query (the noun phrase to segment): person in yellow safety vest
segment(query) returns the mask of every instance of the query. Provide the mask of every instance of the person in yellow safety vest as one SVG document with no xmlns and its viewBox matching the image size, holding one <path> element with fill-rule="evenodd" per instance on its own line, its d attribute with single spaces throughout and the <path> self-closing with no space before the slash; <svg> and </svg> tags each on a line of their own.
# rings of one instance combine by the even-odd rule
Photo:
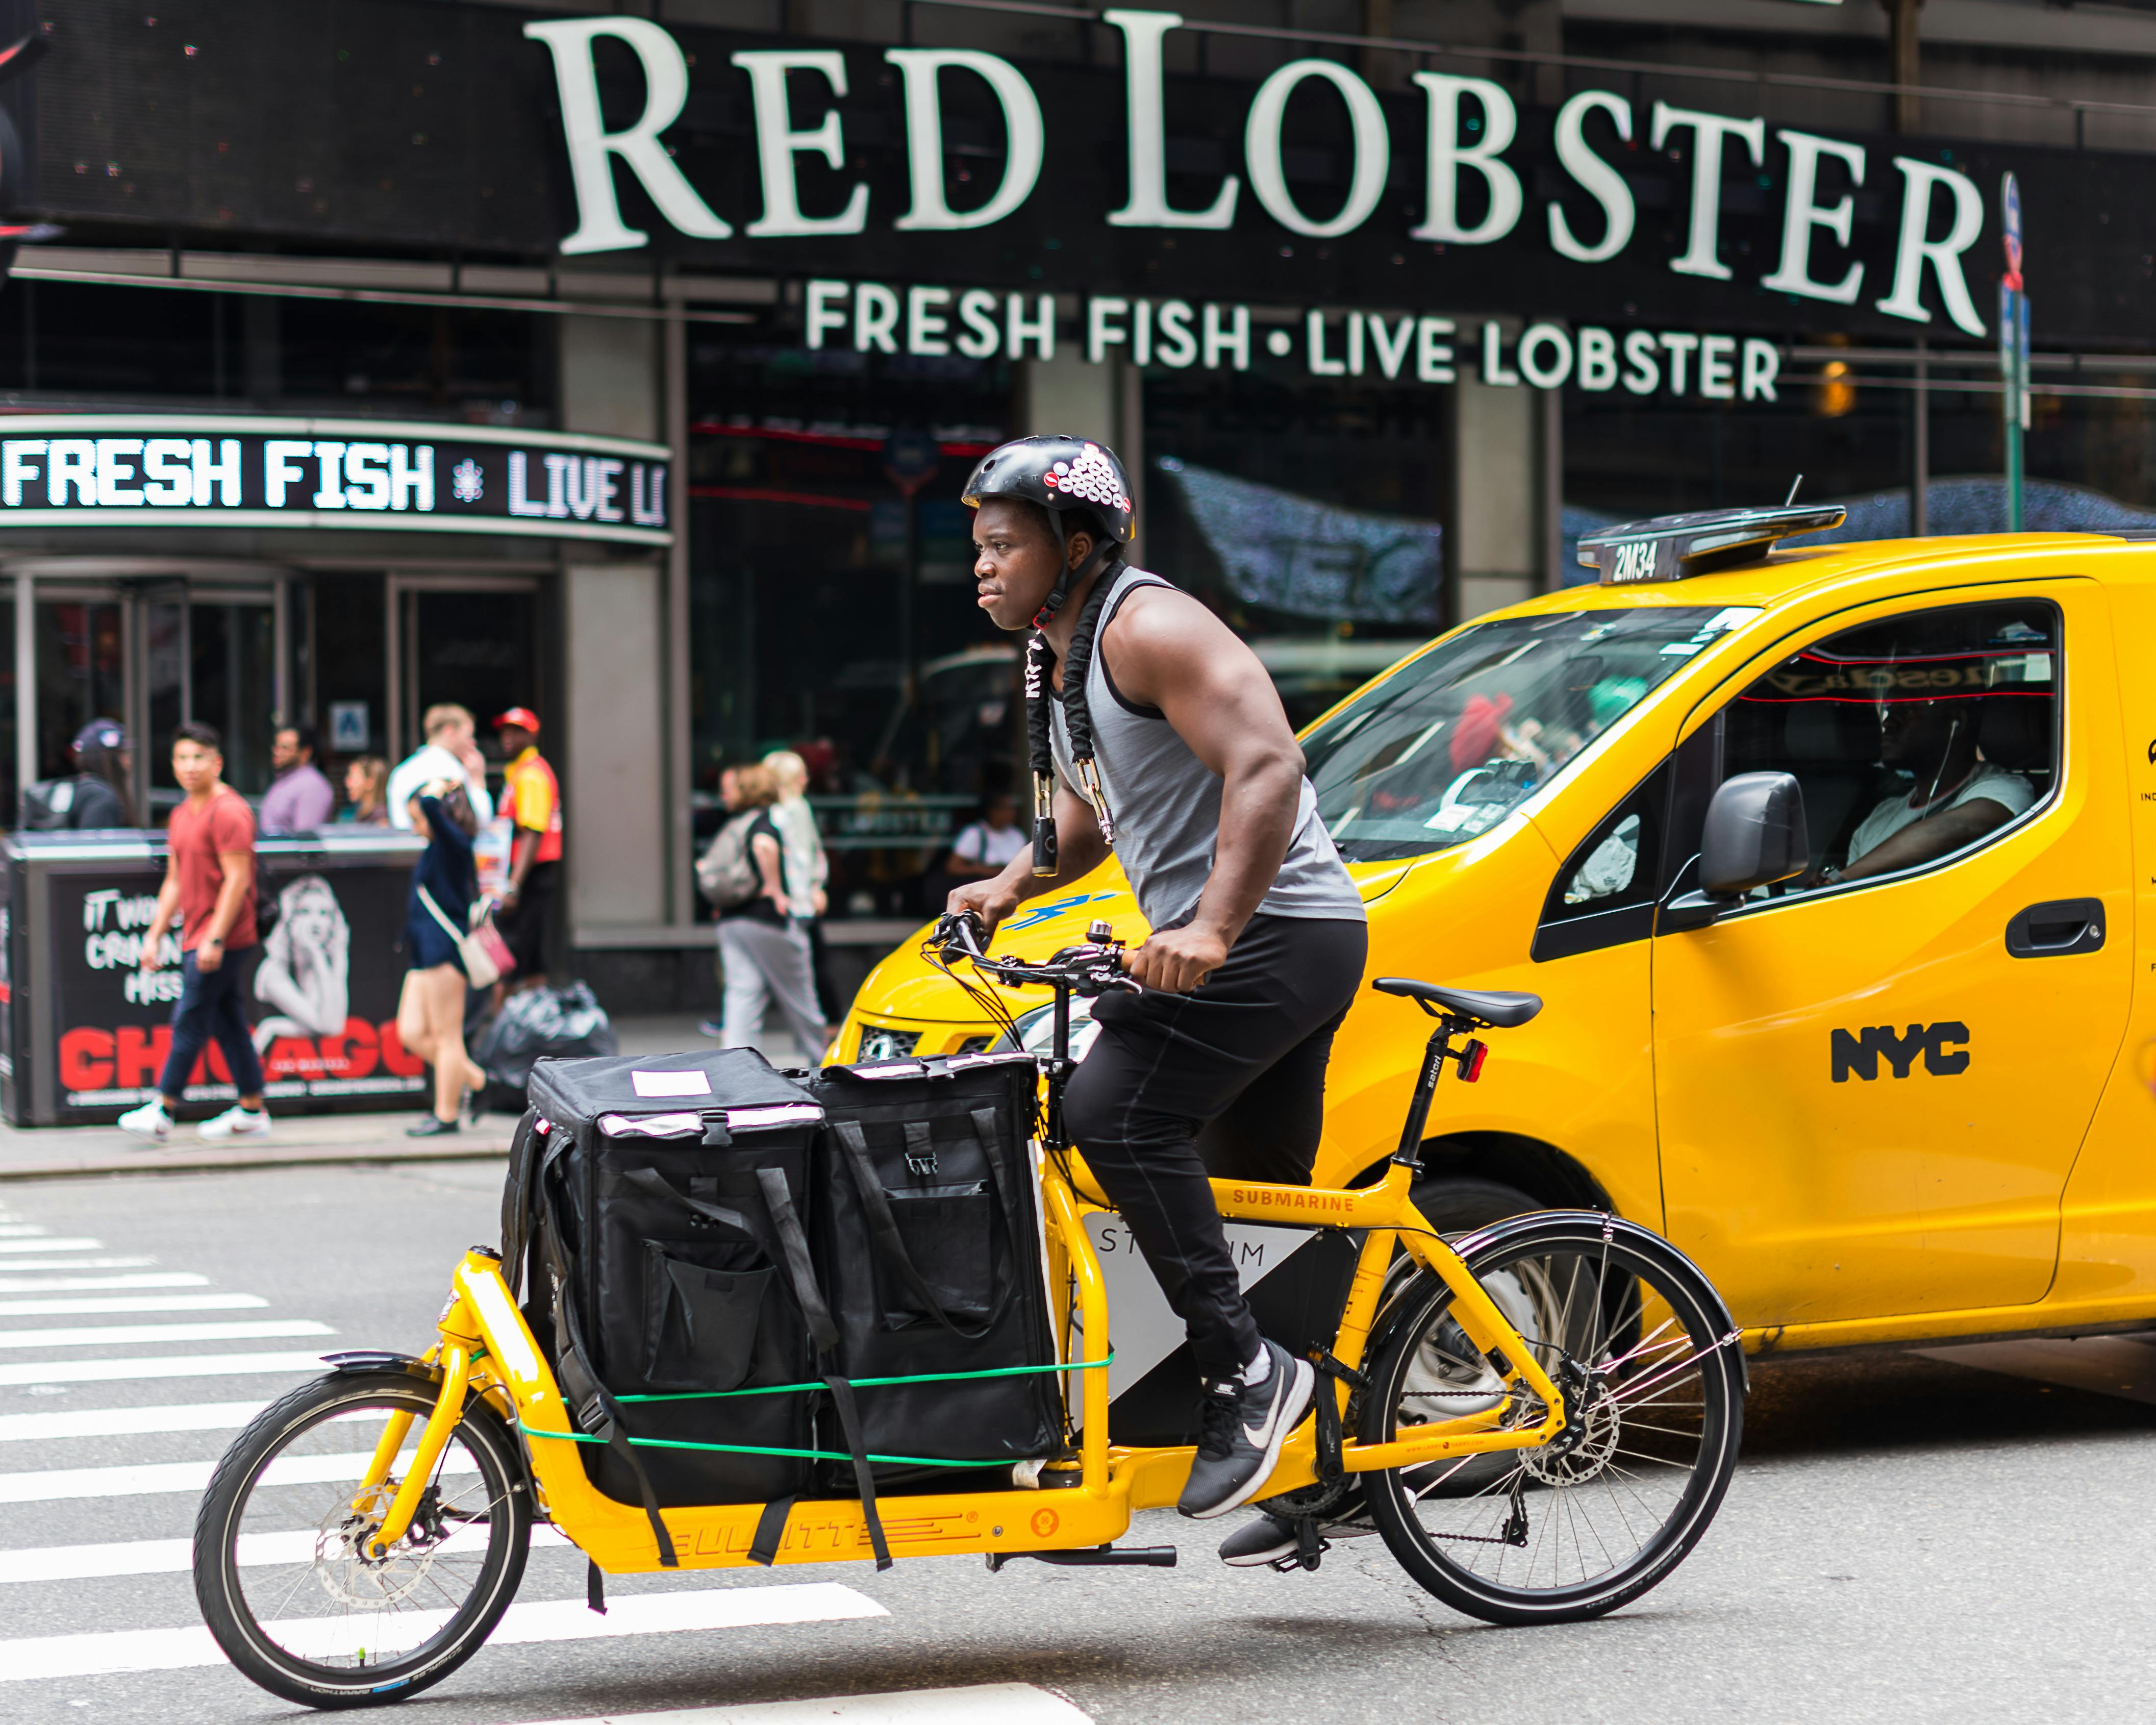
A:
<svg viewBox="0 0 2156 1725">
<path fill-rule="evenodd" d="M 514 825 L 507 878 L 495 921 L 516 959 L 516 987 L 542 985 L 547 977 L 545 931 L 563 850 L 563 819 L 558 782 L 554 771 L 536 747 L 541 721 L 530 708 L 514 706 L 492 721 L 505 755 L 503 804 Z M 506 983 L 498 986 L 498 995 L 506 993 Z"/>
</svg>

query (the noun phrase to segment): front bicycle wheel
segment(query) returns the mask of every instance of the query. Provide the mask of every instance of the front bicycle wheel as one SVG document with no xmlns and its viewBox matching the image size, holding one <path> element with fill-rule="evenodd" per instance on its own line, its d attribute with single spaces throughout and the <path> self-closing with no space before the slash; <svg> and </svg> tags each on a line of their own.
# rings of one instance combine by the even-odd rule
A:
<svg viewBox="0 0 2156 1725">
<path fill-rule="evenodd" d="M 335 1373 L 296 1390 L 257 1416 L 218 1466 L 198 1513 L 193 1547 L 194 1589 L 207 1625 L 233 1664 L 258 1685 L 285 1700 L 325 1710 L 401 1700 L 443 1679 L 479 1648 L 514 1597 L 528 1554 L 531 1492 L 513 1440 L 495 1412 L 475 1396 L 450 1435 L 408 1532 L 380 1560 L 365 1556 L 365 1544 L 382 1522 L 437 1395 L 426 1378 L 393 1368 Z M 367 1488 L 362 1482 L 388 1420 L 410 1416 L 403 1451 L 385 1484 Z"/>
<path fill-rule="evenodd" d="M 1707 1280 L 1667 1242 L 1635 1226 L 1589 1214 L 1549 1213 L 1504 1224 L 1461 1244 L 1470 1272 L 1493 1293 L 1567 1403 L 1568 1426 L 1548 1445 L 1484 1454 L 1366 1476 L 1371 1516 L 1394 1554 L 1419 1585 L 1463 1613 L 1506 1625 L 1573 1621 L 1599 1616 L 1640 1596 L 1667 1576 L 1697 1543 L 1719 1507 L 1738 1456 L 1745 1376 L 1732 1323 Z M 1425 1271 L 1399 1297 L 1360 1402 L 1359 1436 L 1372 1444 L 1413 1436 L 1415 1426 L 1475 1415 L 1502 1430 L 1539 1425 L 1547 1412 L 1540 1399 L 1507 1384 L 1451 1316 L 1451 1290 Z"/>
</svg>

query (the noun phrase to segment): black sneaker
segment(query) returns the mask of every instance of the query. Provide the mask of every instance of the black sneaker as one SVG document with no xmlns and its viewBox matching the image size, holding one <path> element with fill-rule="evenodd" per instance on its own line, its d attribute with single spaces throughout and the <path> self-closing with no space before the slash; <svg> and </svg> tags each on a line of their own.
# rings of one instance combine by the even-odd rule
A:
<svg viewBox="0 0 2156 1725">
<path fill-rule="evenodd" d="M 1218 1549 L 1221 1562 L 1233 1567 L 1261 1567 L 1294 1555 L 1299 1548 L 1298 1532 L 1293 1522 L 1262 1512 L 1232 1532 Z"/>
<path fill-rule="evenodd" d="M 1237 1381 L 1207 1384 L 1202 1413 L 1202 1435 L 1189 1477 L 1178 1505 L 1180 1513 L 1195 1519 L 1213 1518 L 1240 1507 L 1256 1496 L 1275 1468 L 1284 1439 L 1310 1405 L 1316 1378 L 1313 1367 L 1268 1341 L 1265 1343 L 1273 1368 L 1263 1382 L 1253 1387 Z"/>
<path fill-rule="evenodd" d="M 1301 1547 L 1296 1522 L 1263 1509 L 1260 1513 L 1236 1529 L 1219 1546 L 1218 1554 L 1221 1562 L 1232 1567 L 1263 1567 L 1295 1558 Z M 1320 1524 L 1324 1539 L 1336 1544 L 1342 1540 L 1366 1537 L 1376 1532 L 1373 1527 L 1353 1522 L 1327 1521 Z"/>
</svg>

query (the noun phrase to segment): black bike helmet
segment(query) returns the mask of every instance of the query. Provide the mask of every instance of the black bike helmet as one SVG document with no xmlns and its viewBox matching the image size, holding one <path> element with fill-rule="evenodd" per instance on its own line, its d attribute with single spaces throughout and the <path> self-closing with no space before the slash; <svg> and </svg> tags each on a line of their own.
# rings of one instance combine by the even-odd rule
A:
<svg viewBox="0 0 2156 1725">
<path fill-rule="evenodd" d="M 1133 535 L 1134 513 L 1128 481 L 1117 456 L 1104 445 L 1069 435 L 1044 434 L 1003 444 L 982 459 L 966 483 L 961 499 L 967 507 L 977 509 L 989 498 L 1009 497 L 1034 504 L 1048 511 L 1064 571 L 1035 619 L 1036 626 L 1044 625 L 1060 608 L 1071 585 L 1088 573 L 1115 547 L 1129 543 Z M 1075 572 L 1067 567 L 1067 513 L 1081 510 L 1096 517 L 1105 536 L 1084 567 Z"/>
</svg>

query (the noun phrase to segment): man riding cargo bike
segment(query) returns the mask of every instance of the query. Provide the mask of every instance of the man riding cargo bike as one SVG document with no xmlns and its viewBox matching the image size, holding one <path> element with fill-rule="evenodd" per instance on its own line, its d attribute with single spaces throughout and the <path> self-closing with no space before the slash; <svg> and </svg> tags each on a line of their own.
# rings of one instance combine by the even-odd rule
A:
<svg viewBox="0 0 2156 1725">
<path fill-rule="evenodd" d="M 588 1558 L 588 1603 L 603 1611 L 608 1574 L 965 1553 L 1082 1566 L 1173 1564 L 1173 1548 L 1116 1546 L 1136 1511 L 1172 1505 L 1199 1519 L 1262 1503 L 1221 1549 L 1228 1562 L 1317 1569 L 1329 1537 L 1375 1531 L 1419 1584 L 1459 1609 L 1502 1625 L 1579 1620 L 1636 1599 L 1681 1563 L 1713 1517 L 1736 1463 L 1745 1378 L 1734 1325 L 1706 1278 L 1658 1236 L 1604 1212 L 1541 1211 L 1447 1242 L 1412 1200 L 1434 1090 L 1446 1065 L 1472 1082 L 1486 1055 L 1476 1033 L 1528 1023 L 1540 1000 L 1382 977 L 1372 987 L 1435 1020 L 1393 1158 L 1363 1186 L 1312 1188 L 1331 1041 L 1360 984 L 1367 943 L 1362 903 L 1320 819 L 1281 704 L 1256 657 L 1191 598 L 1122 560 L 1132 526 L 1128 483 L 1111 452 L 1075 438 L 1025 438 L 984 457 L 971 480 L 980 606 L 1003 628 L 1024 629 L 1035 814 L 1032 853 L 957 891 L 921 950 L 1009 1033 L 988 1051 L 776 1072 L 752 1050 L 539 1063 L 511 1155 L 501 1246 L 465 1254 L 429 1353 L 334 1355 L 332 1373 L 264 1410 L 219 1464 L 196 1529 L 195 1589 L 211 1631 L 239 1669 L 272 1692 L 318 1707 L 398 1700 L 440 1680 L 482 1645 L 516 1593 L 533 1521 L 545 1520 Z M 1113 1430 L 1110 1295 L 1088 1219 L 1120 1214 L 1186 1332 L 1203 1386 L 1191 1431 L 1144 1441 Z M 1027 896 L 1093 870 L 1116 853 L 1150 928 L 1131 952 L 1106 923 L 1044 961 L 991 955 L 988 937 Z M 1224 1221 L 1294 1229 L 1330 1246 L 1339 1275 L 1306 1307 L 1294 1349 L 1259 1333 Z M 1045 1055 L 1030 1053 L 998 989 L 1048 991 L 1054 1030 Z M 1073 1002 L 1091 1001 L 1096 1035 L 1081 1062 L 1070 1058 Z"/>
<path fill-rule="evenodd" d="M 1260 1337 L 1243 1295 L 1207 1174 L 1306 1185 L 1318 1146 L 1329 1046 L 1360 985 L 1368 945 L 1361 899 L 1317 814 L 1300 751 L 1270 676 L 1254 653 L 1197 600 L 1122 559 L 1134 525 L 1127 480 L 1111 451 L 1075 438 L 1040 436 L 1004 445 L 981 460 L 962 496 L 976 511 L 978 603 L 1001 629 L 1034 628 L 1025 670 L 1035 806 L 1034 847 L 993 879 L 955 890 L 949 909 L 977 913 L 988 935 L 1024 900 L 1091 872 L 1113 848 L 1152 932 L 1129 963 L 1145 993 L 1104 996 L 1093 1013 L 1100 1032 L 1065 1095 L 1065 1122 L 1183 1323 L 1206 1384 L 1203 1435 L 1180 1511 L 1203 1519 L 1249 1502 L 1276 1461 L 1281 1440 L 1311 1402 L 1313 1367 Z M 1232 1153 L 1209 1170 L 1195 1147 L 1199 1129 L 1223 1116 Z"/>
</svg>

